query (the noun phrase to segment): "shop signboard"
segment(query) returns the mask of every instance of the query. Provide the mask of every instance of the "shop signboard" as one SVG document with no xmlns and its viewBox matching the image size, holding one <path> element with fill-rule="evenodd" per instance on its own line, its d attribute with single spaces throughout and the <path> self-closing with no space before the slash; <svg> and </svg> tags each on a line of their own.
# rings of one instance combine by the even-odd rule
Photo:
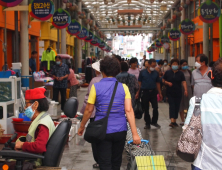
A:
<svg viewBox="0 0 222 170">
<path fill-rule="evenodd" d="M 181 33 L 178 29 L 174 28 L 170 30 L 168 34 L 169 39 L 173 41 L 175 41 L 179 40 L 179 39 L 181 35 Z"/>
<path fill-rule="evenodd" d="M 99 38 L 96 36 L 94 36 L 93 40 L 89 43 L 94 46 L 98 46 L 99 44 Z"/>
<path fill-rule="evenodd" d="M 71 22 L 71 17 L 69 13 L 67 12 L 69 11 L 64 10 L 61 8 L 60 8 L 56 11 L 55 12 L 52 18 L 52 25 L 57 28 L 60 29 L 66 28 Z"/>
<path fill-rule="evenodd" d="M 160 38 L 160 42 L 161 44 L 168 43 L 170 41 L 168 37 L 168 36 L 165 35 Z"/>
<path fill-rule="evenodd" d="M 22 2 L 24 0 L 0 0 L 0 5 L 6 7 L 12 7 L 16 6 Z"/>
<path fill-rule="evenodd" d="M 155 44 L 153 43 L 151 46 L 151 47 L 153 50 L 153 52 L 156 48 Z"/>
<path fill-rule="evenodd" d="M 100 45 L 99 43 L 99 48 L 103 49 L 105 46 L 105 42 L 103 41 L 101 41 Z"/>
<path fill-rule="evenodd" d="M 221 14 L 221 10 L 219 6 L 214 2 L 210 1 L 212 0 L 207 0 L 206 2 L 202 3 L 198 10 L 198 15 L 201 20 L 206 23 L 212 23 L 218 20 Z"/>
<path fill-rule="evenodd" d="M 67 31 L 70 35 L 77 35 L 81 32 L 82 28 L 81 24 L 77 21 L 76 21 L 74 18 L 66 29 Z"/>
<path fill-rule="evenodd" d="M 50 0 L 32 0 L 30 4 L 29 5 L 29 12 L 32 17 L 39 20 L 44 21 L 45 21 L 51 18 L 54 13 L 54 3 Z"/>
<path fill-rule="evenodd" d="M 86 39 L 88 35 L 88 31 L 86 27 L 82 26 L 82 28 L 81 32 L 77 35 L 75 36 L 79 39 L 85 40 Z"/>
<path fill-rule="evenodd" d="M 157 48 L 161 48 L 162 46 L 161 42 L 158 40 L 155 41 L 155 45 Z"/>
<path fill-rule="evenodd" d="M 91 42 L 93 40 L 94 36 L 93 32 L 89 31 L 89 35 L 88 36 L 85 40 L 87 42 Z"/>
<path fill-rule="evenodd" d="M 193 21 L 189 19 L 186 19 L 184 20 L 180 23 L 179 28 L 181 33 L 187 35 L 192 34 L 195 30 L 195 25 Z"/>
<path fill-rule="evenodd" d="M 169 49 L 170 46 L 169 43 L 164 43 L 163 46 L 164 49 Z"/>
</svg>

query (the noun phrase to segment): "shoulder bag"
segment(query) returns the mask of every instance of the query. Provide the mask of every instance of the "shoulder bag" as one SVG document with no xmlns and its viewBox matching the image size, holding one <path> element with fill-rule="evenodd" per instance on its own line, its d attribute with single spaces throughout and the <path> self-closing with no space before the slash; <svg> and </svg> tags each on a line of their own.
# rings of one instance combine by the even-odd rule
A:
<svg viewBox="0 0 222 170">
<path fill-rule="evenodd" d="M 87 142 L 92 143 L 99 141 L 104 140 L 106 136 L 107 125 L 108 123 L 108 119 L 112 106 L 116 92 L 118 84 L 116 81 L 114 89 L 109 106 L 107 112 L 107 113 L 105 117 L 101 119 L 88 124 L 88 125 L 85 132 L 84 138 Z"/>
<path fill-rule="evenodd" d="M 202 140 L 202 134 L 201 115 L 200 104 L 201 98 L 197 98 L 196 96 L 195 101 L 195 106 L 194 111 L 189 124 L 188 126 L 183 133 L 182 133 L 178 142 L 176 152 L 179 157 L 185 161 L 189 162 L 193 162 L 196 158 L 199 152 L 201 146 Z"/>
</svg>

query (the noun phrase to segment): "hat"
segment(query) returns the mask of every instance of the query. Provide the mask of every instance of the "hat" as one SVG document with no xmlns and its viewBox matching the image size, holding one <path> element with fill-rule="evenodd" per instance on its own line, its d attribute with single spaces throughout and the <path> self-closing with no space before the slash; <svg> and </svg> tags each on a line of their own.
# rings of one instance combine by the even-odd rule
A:
<svg viewBox="0 0 222 170">
<path fill-rule="evenodd" d="M 34 88 L 36 89 L 26 90 L 25 97 L 26 100 L 32 100 L 41 99 L 45 98 L 45 95 L 44 94 L 46 90 L 45 88 Z"/>
<path fill-rule="evenodd" d="M 92 68 L 97 71 L 100 72 L 100 60 L 92 64 Z"/>
</svg>

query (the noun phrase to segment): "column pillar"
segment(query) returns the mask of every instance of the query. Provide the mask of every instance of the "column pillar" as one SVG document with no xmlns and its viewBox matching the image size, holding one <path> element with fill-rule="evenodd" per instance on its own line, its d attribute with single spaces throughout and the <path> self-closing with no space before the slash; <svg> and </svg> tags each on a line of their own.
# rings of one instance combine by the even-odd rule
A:
<svg viewBox="0 0 222 170">
<path fill-rule="evenodd" d="M 163 50 L 163 58 L 166 59 L 167 59 L 166 53 L 166 49 L 163 47 L 162 46 Z M 164 35 L 166 35 L 166 31 L 164 29 L 163 34 Z M 165 24 L 165 20 L 163 20 L 163 27 Z"/>
<path fill-rule="evenodd" d="M 171 53 L 170 60 L 173 56 L 174 58 L 174 41 L 171 40 Z M 171 9 L 171 20 L 173 16 L 173 9 Z M 174 24 L 172 22 L 171 27 L 172 30 L 174 28 Z"/>
<path fill-rule="evenodd" d="M 66 48 L 66 28 L 62 29 L 61 30 L 61 52 L 62 54 L 66 54 L 67 53 Z"/>
<path fill-rule="evenodd" d="M 181 44 L 180 42 L 181 48 L 181 59 L 185 59 L 186 58 L 185 55 L 185 35 L 183 34 L 181 34 L 181 39 L 180 37 Z M 180 12 L 182 13 L 181 17 L 181 21 L 183 21 L 185 18 L 185 9 L 183 8 L 184 9 Z M 181 4 L 183 1 L 184 0 L 181 0 Z"/>
<path fill-rule="evenodd" d="M 29 75 L 29 36 L 28 31 L 29 33 L 28 26 L 28 11 L 21 11 L 20 14 L 20 43 L 21 61 L 22 65 L 21 72 L 22 76 L 26 76 Z M 21 5 L 23 5 L 27 6 L 28 4 L 28 0 L 23 0 L 21 3 Z"/>
<path fill-rule="evenodd" d="M 209 57 L 209 28 L 208 23 L 204 23 L 203 21 L 203 54 L 204 54 Z M 206 2 L 206 0 L 203 1 Z"/>
<path fill-rule="evenodd" d="M 82 71 L 82 46 L 81 41 L 83 40 L 77 39 L 77 45 L 76 43 L 77 47 L 77 51 L 76 51 L 78 59 L 77 58 L 78 66 L 78 73 L 81 73 Z M 81 13 L 82 11 L 82 2 L 78 2 L 78 8 Z M 80 24 L 82 25 L 82 20 L 80 19 L 78 19 Z"/>
<path fill-rule="evenodd" d="M 87 52 L 86 57 L 90 57 L 90 42 L 87 42 Z M 87 19 L 90 19 L 90 13 L 87 13 Z M 90 25 L 88 23 L 87 28 L 89 31 L 90 29 Z"/>
</svg>

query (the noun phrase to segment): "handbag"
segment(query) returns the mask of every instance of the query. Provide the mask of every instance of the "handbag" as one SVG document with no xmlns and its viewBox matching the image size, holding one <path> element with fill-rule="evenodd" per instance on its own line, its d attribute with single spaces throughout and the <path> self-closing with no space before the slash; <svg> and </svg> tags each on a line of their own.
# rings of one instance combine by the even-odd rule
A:
<svg viewBox="0 0 222 170">
<path fill-rule="evenodd" d="M 85 132 L 84 138 L 87 142 L 92 143 L 99 141 L 104 140 L 106 136 L 107 125 L 108 123 L 108 119 L 112 106 L 116 92 L 118 84 L 116 81 L 113 93 L 109 105 L 106 116 L 105 117 L 101 119 L 88 124 L 88 125 Z"/>
<path fill-rule="evenodd" d="M 179 157 L 184 160 L 188 162 L 193 162 L 196 158 L 199 152 L 201 146 L 202 140 L 202 134 L 201 115 L 200 104 L 201 98 L 197 98 L 196 96 L 195 101 L 195 106 L 194 110 L 193 115 L 188 126 L 181 135 L 178 142 L 176 152 Z"/>
</svg>

